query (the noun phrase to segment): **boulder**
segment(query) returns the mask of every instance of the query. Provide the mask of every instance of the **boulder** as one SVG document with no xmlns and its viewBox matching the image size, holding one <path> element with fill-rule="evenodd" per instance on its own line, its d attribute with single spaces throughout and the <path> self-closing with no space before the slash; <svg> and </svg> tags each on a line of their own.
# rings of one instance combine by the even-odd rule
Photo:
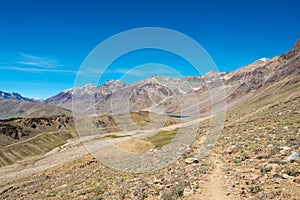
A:
<svg viewBox="0 0 300 200">
<path fill-rule="evenodd" d="M 300 160 L 300 158 L 299 153 L 293 151 L 290 156 L 283 160 L 285 162 L 290 162 L 296 160 Z"/>
</svg>

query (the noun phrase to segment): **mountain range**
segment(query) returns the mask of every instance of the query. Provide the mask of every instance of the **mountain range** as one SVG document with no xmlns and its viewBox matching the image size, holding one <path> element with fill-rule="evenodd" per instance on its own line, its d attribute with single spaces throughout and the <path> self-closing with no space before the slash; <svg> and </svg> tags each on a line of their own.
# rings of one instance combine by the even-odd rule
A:
<svg viewBox="0 0 300 200">
<path fill-rule="evenodd" d="M 121 81 L 117 80 L 111 80 L 99 86 L 95 86 L 88 84 L 81 88 L 77 88 L 66 90 L 56 95 L 45 100 L 43 103 L 63 107 L 72 111 L 72 99 L 76 101 L 76 106 L 80 108 L 82 113 L 90 114 L 95 112 L 98 114 L 107 114 L 111 112 L 113 107 L 114 112 L 121 113 L 126 112 L 124 103 L 127 103 L 129 111 L 139 111 L 141 110 L 163 114 L 177 114 L 181 112 L 183 108 L 187 110 L 194 110 L 196 105 L 200 105 L 202 113 L 211 102 L 205 101 L 205 97 L 208 97 L 208 90 L 207 85 L 210 80 L 222 80 L 224 83 L 224 90 L 226 90 L 226 100 L 230 107 L 233 102 L 241 98 L 248 99 L 258 90 L 268 89 L 267 93 L 277 89 L 272 86 L 281 87 L 295 83 L 300 80 L 299 75 L 300 71 L 299 62 L 300 40 L 298 40 L 292 49 L 286 53 L 269 59 L 263 58 L 229 73 L 224 73 L 210 72 L 202 76 L 196 77 L 170 78 L 157 75 L 138 82 L 127 85 Z M 198 102 L 193 99 L 196 95 Z"/>
<path fill-rule="evenodd" d="M 108 114 L 117 113 L 121 114 L 126 112 L 147 111 L 159 114 L 179 114 L 184 111 L 191 116 L 198 106 L 201 113 L 206 113 L 210 103 L 209 98 L 208 82 L 213 85 L 214 80 L 222 80 L 224 84 L 224 89 L 226 92 L 226 100 L 228 108 L 251 99 L 251 96 L 255 95 L 255 91 L 267 89 L 266 93 L 291 84 L 296 83 L 300 80 L 299 75 L 300 71 L 299 62 L 300 40 L 298 40 L 290 51 L 270 59 L 263 58 L 229 73 L 210 72 L 202 76 L 194 77 L 172 78 L 165 77 L 158 75 L 150 77 L 144 80 L 127 85 L 119 80 L 110 80 L 99 86 L 95 86 L 88 84 L 80 88 L 74 88 L 66 90 L 54 96 L 42 101 L 37 99 L 29 98 L 24 97 L 17 93 L 0 92 L 0 99 L 18 100 L 23 102 L 40 103 L 64 108 L 68 110 L 73 110 L 72 105 L 80 112 L 88 115 L 95 114 Z M 23 114 L 22 108 L 18 112 Z M 16 112 L 11 116 L 16 116 Z M 6 113 L 6 117 L 10 113 Z M 1 116 L 4 116 L 2 111 Z"/>
</svg>

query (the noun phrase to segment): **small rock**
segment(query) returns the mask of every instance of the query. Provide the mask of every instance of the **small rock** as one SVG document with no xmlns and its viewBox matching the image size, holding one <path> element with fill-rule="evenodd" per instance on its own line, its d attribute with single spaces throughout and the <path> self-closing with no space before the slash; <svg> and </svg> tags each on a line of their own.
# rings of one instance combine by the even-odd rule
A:
<svg viewBox="0 0 300 200">
<path fill-rule="evenodd" d="M 156 184 L 160 183 L 160 180 L 158 179 L 154 179 L 153 183 L 154 181 L 154 184 Z"/>
<path fill-rule="evenodd" d="M 262 154 L 263 155 L 259 155 L 255 158 L 262 160 L 260 159 L 267 159 L 268 157 L 268 155 Z"/>
<path fill-rule="evenodd" d="M 289 157 L 283 160 L 285 162 L 289 162 L 295 160 L 300 160 L 300 158 L 299 153 L 293 151 Z"/>
<path fill-rule="evenodd" d="M 237 148 L 237 146 L 236 145 L 232 145 L 231 148 L 233 150 Z"/>
<path fill-rule="evenodd" d="M 156 149 L 150 149 L 150 152 L 155 153 L 159 150 Z"/>
<path fill-rule="evenodd" d="M 288 179 L 292 177 L 286 174 L 284 174 L 282 175 L 283 179 Z"/>
<path fill-rule="evenodd" d="M 187 158 L 186 160 L 185 158 L 185 163 L 188 164 L 199 163 L 199 160 L 196 158 Z"/>
<path fill-rule="evenodd" d="M 278 147 L 282 150 L 287 151 L 293 149 L 291 147 L 285 146 L 280 146 L 282 147 Z"/>
<path fill-rule="evenodd" d="M 194 192 L 194 190 L 191 190 L 187 188 L 185 188 L 183 194 L 185 196 L 189 196 L 193 194 Z"/>
<path fill-rule="evenodd" d="M 283 177 L 282 176 L 278 174 L 275 174 L 274 173 L 273 178 L 277 178 L 282 179 Z"/>
</svg>

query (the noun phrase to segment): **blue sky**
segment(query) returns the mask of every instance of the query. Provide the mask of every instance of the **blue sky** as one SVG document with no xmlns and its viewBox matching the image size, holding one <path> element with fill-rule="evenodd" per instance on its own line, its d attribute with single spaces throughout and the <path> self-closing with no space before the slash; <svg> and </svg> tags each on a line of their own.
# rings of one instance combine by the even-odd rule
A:
<svg viewBox="0 0 300 200">
<path fill-rule="evenodd" d="M 106 39 L 120 32 L 130 29 L 142 27 L 162 27 L 176 30 L 189 36 L 201 44 L 210 55 L 218 67 L 220 71 L 231 71 L 237 68 L 248 64 L 262 57 L 272 57 L 288 51 L 299 37 L 300 38 L 299 14 L 300 0 L 290 0 L 283 1 L 275 0 L 245 0 L 237 1 L 229 0 L 225 1 L 215 0 L 204 1 L 200 0 L 164 0 L 137 0 L 117 1 L 113 0 L 105 1 L 77 0 L 73 1 L 63 0 L 12 0 L 0 2 L 0 90 L 18 92 L 25 96 L 32 97 L 47 98 L 63 90 L 73 87 L 77 71 L 85 58 L 93 48 Z M 137 65 L 156 62 L 165 65 L 170 65 L 180 71 L 182 75 L 195 75 L 194 71 L 186 67 L 185 61 L 167 53 L 149 50 L 142 52 L 135 52 L 116 61 L 117 65 L 104 76 L 102 82 L 106 79 L 118 79 L 127 68 Z M 129 82 L 138 80 L 145 77 L 133 73 L 125 80 Z M 149 70 L 153 73 L 159 73 L 165 70 Z"/>
</svg>

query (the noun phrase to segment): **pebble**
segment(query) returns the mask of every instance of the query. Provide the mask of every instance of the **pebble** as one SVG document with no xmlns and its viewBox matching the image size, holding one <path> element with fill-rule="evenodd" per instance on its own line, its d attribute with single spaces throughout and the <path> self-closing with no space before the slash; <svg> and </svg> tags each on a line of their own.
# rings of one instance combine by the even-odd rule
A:
<svg viewBox="0 0 300 200">
<path fill-rule="evenodd" d="M 280 149 L 285 151 L 293 149 L 290 147 L 286 146 L 282 146 L 278 148 L 280 148 Z"/>
<path fill-rule="evenodd" d="M 282 176 L 278 174 L 274 174 L 273 177 L 274 178 L 281 178 L 279 179 L 284 178 Z"/>
<path fill-rule="evenodd" d="M 191 158 L 193 157 L 185 159 L 185 163 L 189 164 L 198 163 L 199 163 L 199 160 L 196 158 Z"/>
<path fill-rule="evenodd" d="M 288 179 L 292 177 L 286 174 L 284 174 L 282 175 L 283 179 Z"/>
</svg>

